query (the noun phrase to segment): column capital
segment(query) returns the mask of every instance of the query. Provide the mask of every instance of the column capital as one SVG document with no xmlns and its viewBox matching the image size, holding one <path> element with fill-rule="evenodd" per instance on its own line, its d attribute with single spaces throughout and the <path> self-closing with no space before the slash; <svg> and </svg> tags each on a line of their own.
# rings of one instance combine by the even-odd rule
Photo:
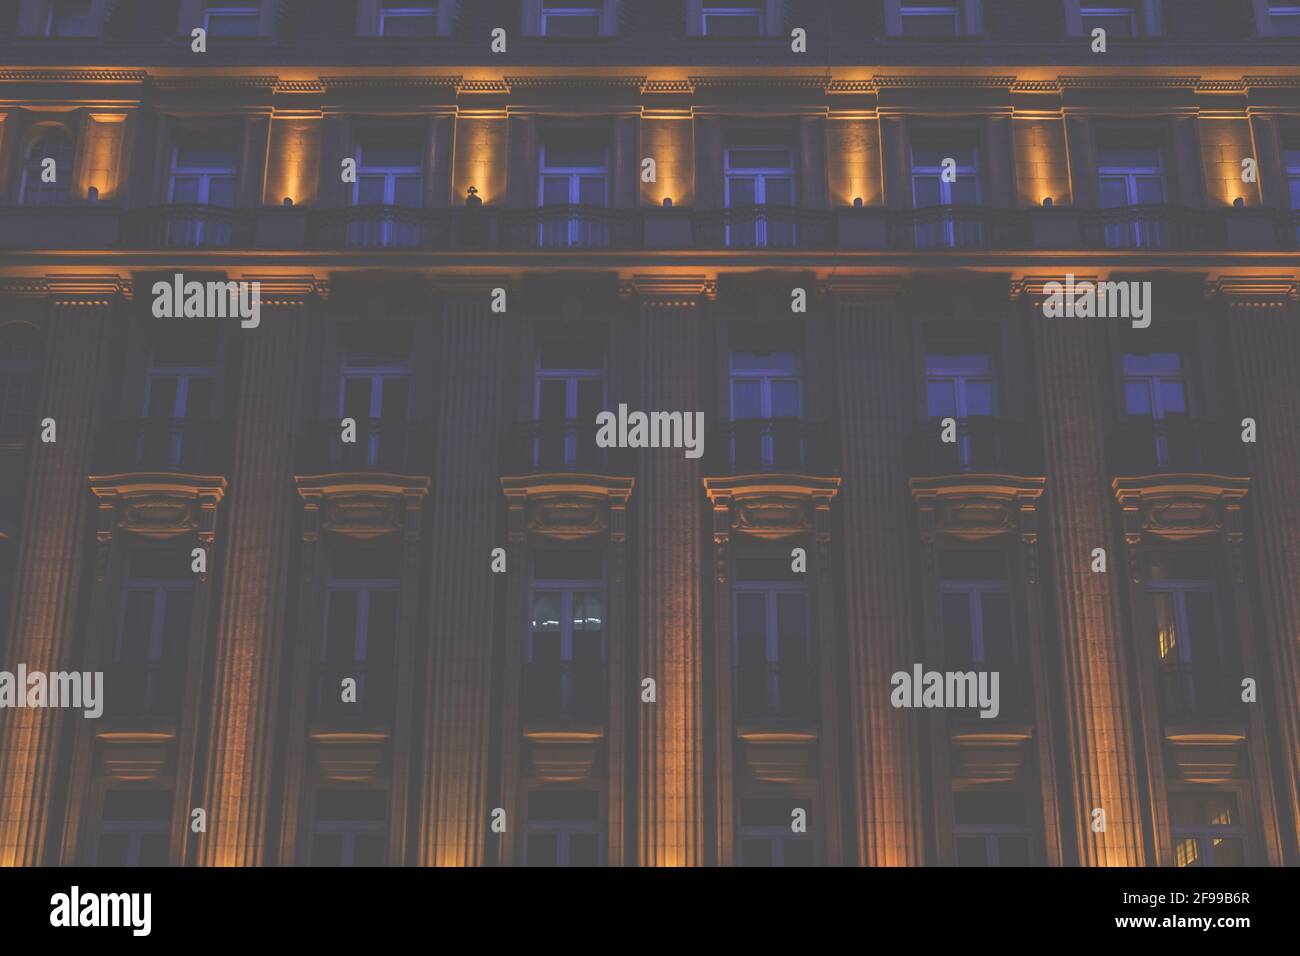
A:
<svg viewBox="0 0 1300 956">
<path fill-rule="evenodd" d="M 645 298 L 676 300 L 686 304 L 696 304 L 687 300 L 703 297 L 713 299 L 717 292 L 717 275 L 695 274 L 678 274 L 656 275 L 643 274 L 620 280 L 618 293 L 624 297 L 639 296 Z"/>
<path fill-rule="evenodd" d="M 828 277 L 822 284 L 825 293 L 840 299 L 855 299 L 886 300 L 905 296 L 910 290 L 910 285 L 902 275 L 893 274 L 889 275 L 837 275 Z"/>
<path fill-rule="evenodd" d="M 54 298 L 64 305 L 106 305 L 118 297 L 131 299 L 133 286 L 131 279 L 115 275 L 72 275 L 65 274 L 44 276 L 0 278 L 0 298 Z"/>
<path fill-rule="evenodd" d="M 1231 303 L 1283 306 L 1292 304 L 1300 298 L 1300 275 L 1279 274 L 1262 276 L 1220 276 L 1207 278 L 1205 285 L 1206 298 L 1218 298 Z"/>
<path fill-rule="evenodd" d="M 305 305 L 307 300 L 314 295 L 323 300 L 329 298 L 330 286 L 329 280 L 312 274 L 284 275 L 268 275 L 246 273 L 230 277 L 239 281 L 260 283 L 260 300 L 263 305 L 284 306 Z"/>
</svg>

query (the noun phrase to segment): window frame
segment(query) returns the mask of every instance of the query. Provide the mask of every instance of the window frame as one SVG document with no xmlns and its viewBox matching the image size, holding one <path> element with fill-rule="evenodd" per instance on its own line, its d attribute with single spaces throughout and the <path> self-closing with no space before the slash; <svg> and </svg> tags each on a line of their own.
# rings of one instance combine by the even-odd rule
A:
<svg viewBox="0 0 1300 956">
<path fill-rule="evenodd" d="M 711 39 L 742 40 L 767 36 L 767 18 L 766 3 L 756 3 L 751 5 L 702 2 L 700 8 L 699 36 Z M 756 22 L 755 33 L 727 34 L 709 33 L 709 21 L 712 17 L 731 20 L 752 19 Z"/>
<path fill-rule="evenodd" d="M 595 837 L 596 859 L 594 866 L 603 866 L 607 858 L 607 837 L 605 820 L 607 799 L 604 793 L 597 789 L 597 815 L 592 819 L 576 820 L 532 819 L 527 811 L 529 790 L 524 792 L 523 797 L 525 824 L 519 852 L 524 866 L 542 866 L 530 862 L 528 855 L 529 837 L 533 835 L 552 835 L 556 837 L 556 857 L 555 868 L 566 868 L 577 865 L 572 863 L 572 835 L 589 835 Z M 564 792 L 557 788 L 546 792 Z M 591 792 L 588 788 L 574 792 Z"/>
<path fill-rule="evenodd" d="M 44 342 L 39 330 L 24 321 L 0 323 L 0 436 L 27 435 L 35 421 L 44 370 Z M 32 344 L 32 352 L 23 358 L 7 358 L 8 340 L 11 336 L 16 340 L 26 336 Z M 9 409 L 9 397 L 17 398 L 20 407 Z M 9 420 L 18 423 L 19 427 L 14 431 L 6 430 Z M 30 410 L 22 407 L 30 403 Z"/>
<path fill-rule="evenodd" d="M 160 678 L 167 638 L 165 631 L 168 599 L 172 593 L 188 593 L 191 599 L 190 617 L 183 635 L 187 660 L 191 651 L 196 592 L 192 579 L 180 577 L 167 578 L 135 577 L 128 574 L 118 589 L 117 625 L 114 632 L 110 663 L 116 667 L 124 664 L 122 656 L 130 594 L 148 594 L 152 596 L 148 653 L 143 662 L 147 672 L 146 677 L 153 677 L 152 681 L 145 684 L 152 687 L 143 713 L 151 713 L 150 709 L 158 704 Z"/>
<path fill-rule="evenodd" d="M 793 209 L 798 209 L 798 180 L 795 151 L 789 144 L 775 143 L 737 143 L 724 146 L 724 208 L 728 210 L 752 208 L 756 210 L 766 209 L 769 205 Z M 782 151 L 788 158 L 788 164 L 782 167 L 735 166 L 732 161 L 733 152 L 738 150 L 761 150 Z M 740 228 L 729 215 L 726 221 L 725 246 L 741 248 L 767 248 L 769 244 L 767 216 L 756 212 L 752 225 L 753 233 L 752 246 L 734 241 L 733 230 Z M 733 186 L 737 180 L 753 180 L 754 200 L 752 206 L 737 206 L 732 203 Z M 791 202 L 787 204 L 768 203 L 767 194 L 769 181 L 788 179 Z M 797 247 L 797 223 L 782 224 L 777 222 L 776 227 L 787 233 L 788 242 L 781 242 L 780 247 Z"/>
<path fill-rule="evenodd" d="M 143 866 L 140 860 L 141 846 L 146 836 L 161 835 L 166 837 L 166 852 L 169 859 L 172 849 L 171 831 L 172 827 L 172 819 L 132 820 L 106 820 L 103 815 L 107 805 L 107 794 L 113 790 L 128 792 L 130 788 L 114 788 L 104 790 L 100 800 L 101 804 L 97 830 L 93 844 L 93 866 L 108 866 L 100 861 L 102 840 L 105 835 L 127 835 L 127 853 L 124 867 L 134 868 Z"/>
<path fill-rule="evenodd" d="M 87 32 L 79 33 L 70 33 L 56 32 L 55 28 L 58 23 L 58 8 L 60 0 L 48 0 L 44 34 L 45 38 L 62 40 L 73 39 L 93 39 L 98 37 L 100 32 L 99 11 L 94 0 L 87 0 L 87 12 L 82 19 L 86 20 Z"/>
<path fill-rule="evenodd" d="M 46 126 L 39 129 L 29 144 L 24 156 L 20 178 L 17 205 L 31 208 L 64 207 L 72 204 L 72 190 L 77 161 L 77 142 L 71 131 L 62 126 Z M 37 149 L 49 139 L 63 140 L 69 157 L 67 174 L 60 172 L 58 159 L 52 150 Z M 42 163 L 45 158 L 56 158 L 56 182 L 52 184 L 41 182 Z M 42 196 L 48 192 L 56 197 L 50 201 L 31 201 L 31 196 Z"/>
<path fill-rule="evenodd" d="M 943 596 L 951 594 L 965 595 L 968 599 L 966 606 L 970 627 L 972 666 L 990 666 L 984 634 L 983 595 L 988 594 L 1006 595 L 1008 606 L 1009 647 L 1011 652 L 1011 664 L 1019 668 L 1023 666 L 1017 615 L 1016 593 L 1009 579 L 976 579 L 944 578 L 939 581 L 941 627 L 943 612 Z M 954 666 L 954 662 L 948 662 L 949 666 Z"/>
<path fill-rule="evenodd" d="M 603 201 L 595 208 L 608 209 L 610 201 L 610 147 L 607 141 L 602 148 L 603 162 L 600 166 L 550 165 L 547 157 L 548 149 L 556 143 L 543 140 L 540 145 L 538 161 L 538 207 L 541 211 L 561 204 L 546 204 L 546 180 L 568 178 L 568 201 L 565 205 L 572 207 L 592 206 L 580 200 L 583 181 L 598 179 L 602 182 Z M 608 227 L 604 224 L 576 213 L 568 218 L 563 233 L 564 243 L 556 242 L 550 227 L 556 225 L 543 217 L 539 223 L 538 244 L 545 248 L 603 248 L 609 245 Z"/>
<path fill-rule="evenodd" d="M 739 686 L 741 665 L 740 604 L 745 595 L 759 595 L 763 598 L 764 614 L 764 662 L 770 668 L 777 667 L 777 672 L 767 674 L 766 709 L 769 719 L 776 719 L 782 714 L 784 697 L 780 682 L 780 666 L 795 663 L 781 660 L 781 647 L 779 597 L 783 595 L 796 595 L 802 598 L 803 612 L 804 663 L 806 667 L 811 691 L 815 692 L 812 682 L 815 673 L 812 596 L 807 581 L 747 580 L 736 576 L 731 591 L 732 632 L 731 637 L 731 663 L 737 686 L 733 696 L 738 709 L 740 700 Z M 742 715 L 737 711 L 736 718 L 741 719 Z"/>
<path fill-rule="evenodd" d="M 377 821 L 372 819 L 358 820 L 320 820 L 317 805 L 321 791 L 341 788 L 322 788 L 315 790 L 306 844 L 307 866 L 318 867 L 326 866 L 316 861 L 316 836 L 321 835 L 337 835 L 341 837 L 339 869 L 356 867 L 356 844 L 360 837 L 380 837 L 383 859 L 387 862 L 389 858 L 389 820 L 387 814 L 384 819 Z"/>
<path fill-rule="evenodd" d="M 923 4 L 900 2 L 898 6 L 899 26 L 899 37 L 909 39 L 929 40 L 959 38 L 966 35 L 963 22 L 965 11 L 961 3 L 935 3 Z M 908 34 L 905 25 L 909 18 L 934 18 L 951 15 L 953 26 L 953 34 Z"/>
<path fill-rule="evenodd" d="M 566 5 L 550 7 L 545 0 L 541 0 L 538 16 L 539 36 L 549 39 L 572 40 L 598 39 L 606 34 L 605 14 L 604 3 L 598 2 L 588 5 Z M 595 19 L 595 32 L 588 34 L 552 34 L 547 31 L 548 19 Z"/>
<path fill-rule="evenodd" d="M 600 381 L 601 387 L 601 406 L 606 405 L 608 398 L 608 349 L 602 349 L 603 364 L 600 368 L 570 367 L 555 367 L 542 365 L 542 349 L 537 347 L 534 356 L 534 374 L 532 407 L 534 420 L 543 426 L 547 423 L 543 416 L 542 405 L 543 383 L 547 381 L 565 381 L 565 416 L 562 425 L 565 437 L 564 457 L 566 466 L 576 465 L 578 456 L 578 442 L 583 423 L 578 420 L 579 408 L 579 387 L 582 382 Z M 532 457 L 535 468 L 541 466 L 543 437 L 539 434 L 533 441 Z M 569 429 L 569 423 L 573 423 L 577 428 Z"/>
<path fill-rule="evenodd" d="M 1096 3 L 1079 4 L 1078 13 L 1083 35 L 1090 37 L 1091 31 L 1098 27 L 1090 27 L 1086 21 L 1090 18 L 1105 17 L 1112 19 L 1128 15 L 1130 32 L 1128 36 L 1112 36 L 1111 31 L 1107 29 L 1107 41 L 1114 39 L 1127 40 L 1143 38 L 1143 12 L 1140 7 L 1140 2 L 1135 2 L 1130 5 L 1119 6 Z"/>
<path fill-rule="evenodd" d="M 217 4 L 205 3 L 203 9 L 203 28 L 207 37 L 228 40 L 240 40 L 257 38 L 263 36 L 263 3 L 258 0 L 240 3 L 235 0 L 218 0 Z M 218 18 L 243 19 L 252 17 L 254 24 L 252 32 L 229 33 L 213 32 L 211 25 L 214 13 Z"/>
<path fill-rule="evenodd" d="M 440 4 L 447 1 L 423 3 L 417 3 L 413 0 L 409 4 L 402 6 L 388 7 L 383 0 L 378 0 L 377 19 L 377 36 L 387 39 L 417 40 L 440 36 Z M 427 34 L 390 34 L 385 32 L 385 21 L 389 19 L 431 19 L 433 29 Z"/>
<path fill-rule="evenodd" d="M 1200 868 L 1215 867 L 1214 858 L 1215 852 L 1214 839 L 1234 839 L 1240 844 L 1243 865 L 1248 866 L 1248 830 L 1244 822 L 1228 824 L 1200 823 L 1192 825 L 1175 823 L 1172 805 L 1169 809 L 1172 866 L 1183 868 L 1191 864 L 1178 864 L 1178 847 L 1180 840 L 1194 840 L 1197 845 L 1198 859 L 1208 860 Z M 1217 795 L 1231 796 L 1237 819 L 1241 820 L 1241 808 L 1243 804 L 1237 792 L 1212 791 Z M 1182 792 L 1169 793 L 1168 803 L 1173 804 L 1179 797 L 1194 798 L 1200 795 Z"/>
<path fill-rule="evenodd" d="M 370 607 L 372 594 L 393 594 L 396 608 L 395 622 L 400 629 L 401 578 L 356 578 L 336 577 L 331 567 L 325 583 L 319 651 L 316 662 L 319 671 L 323 671 L 332 661 L 328 656 L 332 605 L 335 594 L 356 594 L 351 663 L 358 666 L 354 675 L 357 680 L 357 702 L 366 713 L 373 713 L 366 689 L 373 662 L 370 656 Z M 326 689 L 322 680 L 317 681 L 321 694 L 320 709 L 328 710 L 323 699 Z M 393 649 L 396 654 L 400 636 L 395 632 L 393 636 Z"/>
<path fill-rule="evenodd" d="M 602 682 L 600 696 L 603 707 L 608 695 L 603 684 L 609 673 L 609 615 L 607 579 L 575 579 L 538 577 L 535 569 L 529 581 L 527 610 L 528 616 L 524 652 L 524 664 L 529 667 L 535 663 L 534 637 L 537 633 L 551 633 L 537 630 L 535 626 L 536 603 L 540 595 L 559 595 L 558 660 L 561 666 L 559 697 L 562 712 L 573 706 L 575 693 L 573 672 L 575 627 L 573 617 L 575 598 L 595 594 L 600 602 L 602 617 L 600 631 L 600 659 Z"/>
</svg>

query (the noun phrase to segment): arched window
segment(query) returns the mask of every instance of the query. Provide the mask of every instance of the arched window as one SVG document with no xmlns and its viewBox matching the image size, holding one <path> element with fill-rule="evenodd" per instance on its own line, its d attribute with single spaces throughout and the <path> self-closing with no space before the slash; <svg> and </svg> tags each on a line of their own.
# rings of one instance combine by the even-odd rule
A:
<svg viewBox="0 0 1300 956">
<path fill-rule="evenodd" d="M 70 199 L 73 176 L 74 148 L 71 139 L 61 130 L 51 130 L 39 136 L 28 149 L 21 177 L 19 201 L 23 205 L 59 205 L 67 203 Z M 45 181 L 48 177 L 45 173 L 47 159 L 54 160 L 53 170 L 54 182 Z"/>
<path fill-rule="evenodd" d="M 15 323 L 0 327 L 0 436 L 26 435 L 34 419 L 39 394 L 43 352 L 39 333 L 30 325 Z"/>
</svg>

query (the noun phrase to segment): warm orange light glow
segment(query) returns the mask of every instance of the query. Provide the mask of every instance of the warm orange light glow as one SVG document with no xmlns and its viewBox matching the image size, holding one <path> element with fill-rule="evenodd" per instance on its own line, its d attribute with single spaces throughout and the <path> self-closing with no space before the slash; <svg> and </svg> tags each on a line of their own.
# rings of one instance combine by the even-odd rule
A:
<svg viewBox="0 0 1300 956">
<path fill-rule="evenodd" d="M 458 205 L 464 202 L 471 186 L 476 187 L 478 196 L 485 204 L 497 201 L 505 194 L 507 158 L 507 122 L 504 117 L 460 117 L 456 124 L 453 195 L 453 202 Z"/>
<path fill-rule="evenodd" d="M 829 184 L 834 204 L 840 206 L 857 205 L 860 198 L 865 206 L 880 205 L 882 201 L 878 141 L 875 120 L 862 118 L 830 121 L 827 125 L 827 160 L 830 177 Z"/>
<path fill-rule="evenodd" d="M 121 154 L 124 138 L 126 113 L 91 113 L 87 127 L 84 157 L 78 177 L 77 192 L 80 198 L 86 198 L 91 188 L 97 189 L 100 202 L 114 199 L 120 186 Z"/>
<path fill-rule="evenodd" d="M 674 117 L 643 118 L 641 126 L 643 156 L 655 159 L 655 182 L 641 183 L 641 201 L 643 205 L 663 206 L 670 205 L 691 205 L 694 198 L 693 123 Z"/>
<path fill-rule="evenodd" d="M 285 199 L 292 199 L 294 205 L 310 205 L 315 201 L 320 157 L 321 127 L 319 114 L 295 114 L 274 116 L 271 127 L 263 202 L 272 205 L 283 204 Z"/>
</svg>

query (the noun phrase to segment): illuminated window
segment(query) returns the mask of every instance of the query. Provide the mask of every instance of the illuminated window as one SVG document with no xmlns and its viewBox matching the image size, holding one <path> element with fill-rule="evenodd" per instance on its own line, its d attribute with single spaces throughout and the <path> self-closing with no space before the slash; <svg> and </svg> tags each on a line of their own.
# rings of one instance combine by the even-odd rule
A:
<svg viewBox="0 0 1300 956">
<path fill-rule="evenodd" d="M 538 431 L 533 443 L 533 464 L 538 467 L 572 468 L 596 465 L 601 451 L 595 444 L 596 416 L 605 408 L 605 384 L 606 380 L 604 344 L 597 339 L 567 336 L 541 343 L 536 356 L 534 390 L 534 410 Z"/>
<path fill-rule="evenodd" d="M 357 175 L 352 194 L 353 206 L 371 207 L 365 217 L 356 219 L 349 223 L 348 245 L 356 247 L 409 247 L 419 245 L 421 238 L 421 224 L 415 217 L 403 210 L 420 208 L 423 204 L 422 132 L 414 128 L 377 128 L 361 131 L 355 150 Z"/>
<path fill-rule="evenodd" d="M 1137 37 L 1140 32 L 1138 12 L 1133 4 L 1104 3 L 1106 4 L 1082 4 L 1079 11 L 1084 34 L 1090 36 L 1094 29 L 1100 28 L 1106 30 L 1107 40 Z"/>
<path fill-rule="evenodd" d="M 167 223 L 166 242 L 167 246 L 196 246 L 225 247 L 231 243 L 231 220 L 228 213 L 221 211 L 235 206 L 237 159 L 236 150 L 224 144 L 229 142 L 229 134 L 187 131 L 180 134 L 172 149 L 167 201 L 176 206 L 216 208 L 176 210 L 187 214 L 170 218 Z"/>
<path fill-rule="evenodd" d="M 725 199 L 727 210 L 726 245 L 730 247 L 794 247 L 797 238 L 796 225 L 788 210 L 795 205 L 795 181 L 792 150 L 786 146 L 761 143 L 746 144 L 738 143 L 727 147 L 725 151 Z"/>
<path fill-rule="evenodd" d="M 410 378 L 411 326 L 402 322 L 366 322 L 344 326 L 342 333 L 344 351 L 341 369 L 338 408 L 339 420 L 350 418 L 356 423 L 356 442 L 340 444 L 339 468 L 377 468 L 400 472 L 405 468 L 408 449 L 408 419 L 410 399 Z"/>
<path fill-rule="evenodd" d="M 812 718 L 814 700 L 811 662 L 810 611 L 806 581 L 791 570 L 789 554 L 774 558 L 748 557 L 737 559 L 733 596 L 733 657 L 737 718 L 748 720 Z"/>
<path fill-rule="evenodd" d="M 953 794 L 956 860 L 958 866 L 989 867 L 1027 866 L 1032 864 L 1031 842 L 1024 797 L 1021 793 L 996 791 L 990 792 L 958 791 Z"/>
<path fill-rule="evenodd" d="M 605 603 L 604 576 L 600 554 L 588 551 L 549 551 L 536 554 L 530 597 L 530 616 L 524 686 L 524 710 L 531 718 L 598 717 L 603 713 L 605 673 Z"/>
<path fill-rule="evenodd" d="M 602 4 L 599 0 L 591 0 L 587 2 L 580 0 L 544 0 L 541 15 L 541 35 L 548 37 L 595 37 L 600 35 Z"/>
<path fill-rule="evenodd" d="M 702 8 L 702 34 L 711 37 L 755 37 L 765 34 L 764 13 L 764 2 L 731 2 L 729 3 L 705 3 Z"/>
<path fill-rule="evenodd" d="M 1103 209 L 1119 209 L 1129 207 L 1142 207 L 1106 220 L 1104 240 L 1107 248 L 1155 248 L 1165 245 L 1168 231 L 1165 221 L 1153 207 L 1167 202 L 1166 183 L 1162 151 L 1158 145 L 1138 143 L 1103 143 L 1098 150 L 1100 204 Z"/>
<path fill-rule="evenodd" d="M 33 206 L 65 205 L 70 200 L 74 169 L 74 150 L 72 140 L 61 130 L 52 130 L 42 134 L 29 146 L 22 170 L 19 191 L 19 204 Z"/>
<path fill-rule="evenodd" d="M 87 37 L 96 35 L 97 28 L 93 11 L 93 0 L 51 0 L 46 25 L 46 35 L 52 37 Z"/>
<path fill-rule="evenodd" d="M 753 867 L 809 867 L 815 864 L 816 858 L 811 799 L 795 798 L 754 798 L 740 800 L 738 836 L 741 865 Z M 802 820 L 801 832 L 796 832 L 796 823 Z"/>
<path fill-rule="evenodd" d="M 977 140 L 968 131 L 923 129 L 913 133 L 911 144 L 913 195 L 914 208 L 918 210 L 940 207 L 974 206 L 980 204 L 980 183 Z M 983 225 L 979 218 L 972 218 L 955 209 L 918 218 L 915 227 L 915 242 L 918 248 L 958 248 L 982 245 Z"/>
<path fill-rule="evenodd" d="M 112 640 L 110 670 L 104 681 L 113 690 L 106 702 L 106 711 L 116 716 L 174 715 L 179 712 L 189 648 L 193 606 L 193 579 L 189 549 L 170 548 L 159 550 L 140 550 L 131 554 L 128 575 L 122 588 L 118 612 L 118 625 Z"/>
<path fill-rule="evenodd" d="M 1300 37 L 1300 4 L 1294 3 L 1270 3 L 1268 9 L 1272 33 L 1274 36 Z"/>
<path fill-rule="evenodd" d="M 927 38 L 942 37 L 954 37 L 962 35 L 962 8 L 960 4 L 930 4 L 902 3 L 899 9 L 902 36 Z"/>
<path fill-rule="evenodd" d="M 122 867 L 162 867 L 168 864 L 173 797 L 173 791 L 126 789 L 113 789 L 105 792 L 95 862 L 97 866 Z"/>
<path fill-rule="evenodd" d="M 802 430 L 799 423 L 802 412 L 802 388 L 799 356 L 795 352 L 777 351 L 733 351 L 730 357 L 731 463 L 742 469 L 792 468 L 803 464 Z"/>
<path fill-rule="evenodd" d="M 1187 794 L 1180 793 L 1169 796 L 1175 867 L 1232 867 L 1245 865 L 1245 835 L 1238 809 L 1236 795 L 1227 793 Z"/>
<path fill-rule="evenodd" d="M 542 145 L 539 191 L 539 205 L 543 209 L 537 241 L 544 247 L 604 247 L 609 245 L 608 221 L 593 210 L 606 208 L 608 201 L 608 166 L 606 141 L 603 134 L 573 134 L 548 138 Z"/>
<path fill-rule="evenodd" d="M 427 37 L 437 35 L 438 9 L 437 4 L 408 2 L 408 0 L 384 0 L 380 10 L 379 32 L 382 37 Z"/>
<path fill-rule="evenodd" d="M 330 577 L 327 584 L 324 616 L 325 626 L 320 653 L 320 713 L 337 715 L 382 715 L 391 709 L 397 636 L 400 574 L 397 553 L 386 549 L 339 549 L 332 555 Z M 344 700 L 344 680 L 354 681 L 355 700 Z"/>
<path fill-rule="evenodd" d="M 386 861 L 388 794 L 383 790 L 350 789 L 346 790 L 321 790 L 317 794 L 310 839 L 310 865 L 328 867 L 383 866 Z"/>
<path fill-rule="evenodd" d="M 255 3 L 209 3 L 205 9 L 204 20 L 204 27 L 210 37 L 257 37 L 261 31 L 260 21 L 261 17 L 260 5 Z"/>
<path fill-rule="evenodd" d="M 34 421 L 39 396 L 43 358 L 43 347 L 39 332 L 29 324 L 11 323 L 0 328 L 0 436 L 25 436 L 30 430 Z"/>
<path fill-rule="evenodd" d="M 599 792 L 594 791 L 539 790 L 527 794 L 527 818 L 525 838 L 525 863 L 529 866 L 558 866 L 587 867 L 601 865 L 603 845 Z"/>
</svg>

